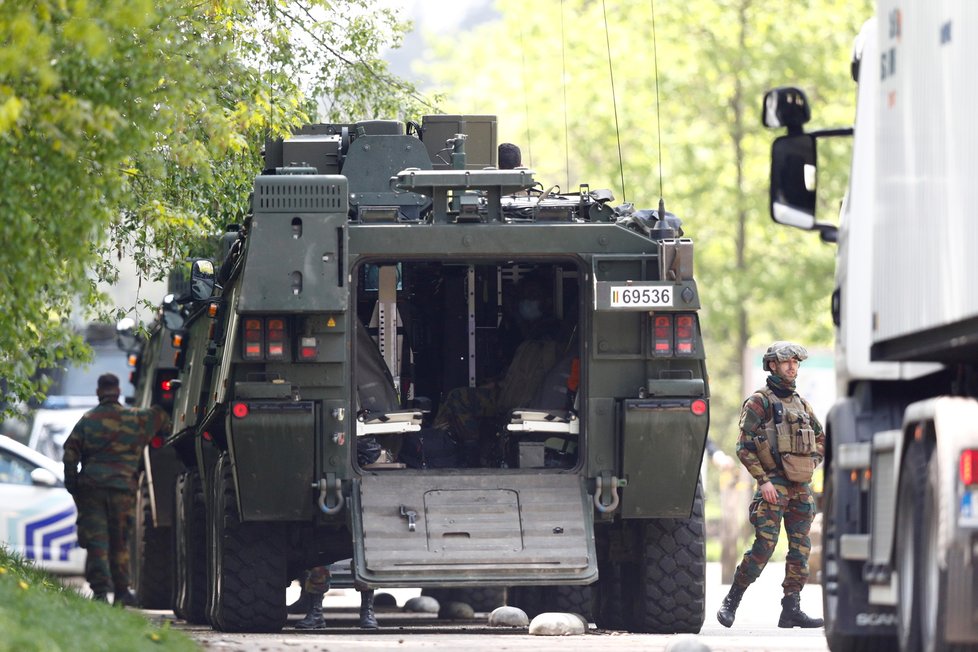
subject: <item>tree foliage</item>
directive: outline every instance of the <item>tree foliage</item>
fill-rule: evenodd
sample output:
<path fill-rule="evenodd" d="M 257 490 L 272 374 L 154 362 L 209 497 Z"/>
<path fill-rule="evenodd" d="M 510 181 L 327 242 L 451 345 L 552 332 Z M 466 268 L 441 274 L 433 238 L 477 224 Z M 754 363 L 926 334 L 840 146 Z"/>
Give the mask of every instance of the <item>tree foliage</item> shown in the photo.
<path fill-rule="evenodd" d="M 242 217 L 266 135 L 281 133 L 312 117 L 335 121 L 366 117 L 394 117 L 413 112 L 421 99 L 411 86 L 391 77 L 377 55 L 381 48 L 398 43 L 404 27 L 392 11 L 376 8 L 372 0 L 42 0 L 0 2 L 0 240 L 0 377 L 5 383 L 5 401 L 36 396 L 35 370 L 86 354 L 74 325 L 95 312 L 108 319 L 95 284 L 116 279 L 118 259 L 132 256 L 145 278 L 159 278 L 198 241 Z M 329 98 L 318 107 L 314 97 Z"/>
<path fill-rule="evenodd" d="M 683 218 L 685 231 L 696 243 L 696 275 L 704 301 L 702 320 L 711 374 L 713 438 L 730 445 L 734 439 L 740 403 L 750 388 L 742 387 L 742 358 L 745 347 L 765 345 L 774 339 L 794 339 L 810 345 L 830 345 L 832 334 L 829 306 L 835 249 L 813 235 L 773 224 L 767 210 L 770 145 L 776 135 L 759 124 L 762 92 L 783 84 L 803 87 L 812 103 L 815 126 L 852 125 L 855 88 L 849 72 L 853 39 L 863 21 L 872 15 L 871 1 L 817 0 L 786 4 L 769 0 L 551 0 L 532 4 L 499 0 L 500 20 L 432 45 L 425 71 L 433 79 L 450 80 L 443 88 L 446 110 L 498 114 L 500 138 L 521 144 L 525 163 L 537 171 L 537 178 L 566 185 L 582 182 L 613 189 L 618 199 L 653 208 L 662 193 L 668 209 Z M 820 163 L 820 198 L 841 199 L 845 181 L 846 152 Z"/>

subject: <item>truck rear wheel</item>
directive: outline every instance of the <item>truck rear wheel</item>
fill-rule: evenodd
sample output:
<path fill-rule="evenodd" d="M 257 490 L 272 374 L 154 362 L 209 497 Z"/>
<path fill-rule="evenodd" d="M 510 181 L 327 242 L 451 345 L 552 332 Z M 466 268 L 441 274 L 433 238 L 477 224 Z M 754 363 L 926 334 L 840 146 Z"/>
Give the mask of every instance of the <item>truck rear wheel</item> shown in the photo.
<path fill-rule="evenodd" d="M 213 496 L 208 514 L 208 569 L 211 598 L 211 624 L 216 630 L 232 632 L 276 632 L 281 630 L 287 619 L 285 596 L 287 569 L 287 553 L 282 529 L 274 525 L 262 523 L 242 523 L 239 516 L 230 457 L 224 452 L 214 467 L 212 488 Z"/>
<path fill-rule="evenodd" d="M 917 562 L 920 569 L 920 577 L 923 583 L 921 593 L 921 620 L 920 631 L 923 652 L 946 652 L 950 650 L 966 650 L 975 648 L 967 645 L 956 647 L 946 641 L 945 622 L 948 607 L 945 598 L 948 588 L 947 570 L 942 570 L 937 563 L 939 555 L 937 535 L 939 531 L 940 505 L 940 478 L 938 464 L 938 456 L 933 454 L 928 464 L 924 508 L 924 532 Z"/>
<path fill-rule="evenodd" d="M 926 486 L 927 452 L 923 441 L 913 440 L 907 448 L 899 483 L 896 540 L 896 567 L 898 571 L 898 599 L 897 614 L 899 646 L 901 650 L 921 650 L 921 632 L 920 628 L 922 592 L 924 585 L 922 573 L 923 565 L 923 515 Z"/>
<path fill-rule="evenodd" d="M 206 551 L 204 534 L 206 523 L 205 503 L 200 475 L 195 469 L 180 474 L 175 485 L 175 524 L 173 530 L 174 570 L 172 603 L 175 615 L 191 624 L 205 624 L 207 620 L 206 600 L 207 594 Z"/>
<path fill-rule="evenodd" d="M 691 517 L 686 519 L 651 519 L 640 525 L 640 560 L 637 573 L 624 579 L 624 601 L 632 606 L 630 613 L 626 613 L 626 627 L 633 632 L 656 633 L 699 633 L 705 619 L 705 537 L 702 486 L 698 482 Z"/>
<path fill-rule="evenodd" d="M 173 534 L 170 527 L 154 527 L 147 473 L 142 472 L 139 476 L 133 536 L 130 543 L 130 578 L 140 606 L 149 609 L 164 609 L 171 608 L 173 567 Z"/>

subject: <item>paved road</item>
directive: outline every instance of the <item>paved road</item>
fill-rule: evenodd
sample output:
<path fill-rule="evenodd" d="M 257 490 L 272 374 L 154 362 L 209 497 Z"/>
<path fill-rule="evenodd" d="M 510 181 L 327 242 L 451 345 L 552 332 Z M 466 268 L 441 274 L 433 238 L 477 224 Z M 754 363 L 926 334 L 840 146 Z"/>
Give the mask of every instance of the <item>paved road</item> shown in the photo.
<path fill-rule="evenodd" d="M 331 591 L 324 604 L 329 629 L 313 632 L 298 631 L 288 628 L 277 634 L 231 634 L 216 632 L 204 627 L 194 627 L 178 621 L 172 626 L 187 633 L 206 649 L 218 651 L 259 650 L 266 652 L 299 652 L 309 650 L 382 650 L 427 651 L 431 650 L 481 652 L 516 651 L 539 652 L 550 650 L 577 652 L 611 649 L 626 651 L 638 650 L 665 651 L 683 639 L 693 638 L 715 652 L 821 652 L 827 650 L 822 630 L 777 629 L 784 564 L 771 563 L 759 581 L 746 593 L 733 628 L 725 629 L 716 622 L 715 613 L 728 587 L 719 584 L 720 564 L 709 564 L 707 575 L 707 619 L 699 636 L 640 635 L 591 629 L 588 635 L 573 637 L 541 637 L 487 627 L 484 619 L 455 623 L 437 620 L 432 617 L 385 610 L 377 612 L 381 630 L 366 633 L 356 627 L 359 599 L 355 591 Z M 821 616 L 821 589 L 818 585 L 806 588 L 802 595 L 802 607 L 810 616 Z M 391 590 L 400 605 L 420 591 L 414 590 Z M 146 611 L 150 618 L 172 619 L 172 613 Z M 288 596 L 294 598 L 298 590 L 294 585 Z"/>

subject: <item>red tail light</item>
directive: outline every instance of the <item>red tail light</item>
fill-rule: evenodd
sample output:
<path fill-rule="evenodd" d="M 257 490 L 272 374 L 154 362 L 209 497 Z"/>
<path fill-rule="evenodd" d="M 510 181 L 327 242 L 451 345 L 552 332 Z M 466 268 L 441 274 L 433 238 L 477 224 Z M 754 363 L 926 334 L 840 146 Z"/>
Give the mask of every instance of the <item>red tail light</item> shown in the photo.
<path fill-rule="evenodd" d="M 970 449 L 961 452 L 959 460 L 959 471 L 960 481 L 965 485 L 971 485 L 978 484 L 978 450 Z"/>
<path fill-rule="evenodd" d="M 162 436 L 156 435 L 150 440 L 150 444 L 151 448 L 155 449 L 159 449 L 163 446 L 164 440 Z"/>
<path fill-rule="evenodd" d="M 232 409 L 232 413 L 234 417 L 241 419 L 247 417 L 249 413 L 249 409 L 247 404 L 242 402 L 238 402 L 233 404 Z"/>
<path fill-rule="evenodd" d="M 706 401 L 702 399 L 696 399 L 691 403 L 690 409 L 693 414 L 697 416 L 705 415 L 708 409 L 708 405 Z"/>
<path fill-rule="evenodd" d="M 318 339 L 315 337 L 304 337 L 300 339 L 299 355 L 302 360 L 315 360 L 318 356 Z"/>
<path fill-rule="evenodd" d="M 675 340 L 676 354 L 680 356 L 689 356 L 695 354 L 696 323 L 694 314 L 680 314 L 676 316 L 675 333 Z"/>
<path fill-rule="evenodd" d="M 653 354 L 656 356 L 671 356 L 673 352 L 673 320 L 672 315 L 666 314 L 653 315 Z"/>
<path fill-rule="evenodd" d="M 242 357 L 246 360 L 261 360 L 264 356 L 264 335 L 263 320 L 259 318 L 248 318 L 244 320 L 244 332 Z"/>
<path fill-rule="evenodd" d="M 266 358 L 269 360 L 282 360 L 286 358 L 286 337 L 285 320 L 280 318 L 270 318 L 266 320 L 266 335 L 267 353 Z"/>

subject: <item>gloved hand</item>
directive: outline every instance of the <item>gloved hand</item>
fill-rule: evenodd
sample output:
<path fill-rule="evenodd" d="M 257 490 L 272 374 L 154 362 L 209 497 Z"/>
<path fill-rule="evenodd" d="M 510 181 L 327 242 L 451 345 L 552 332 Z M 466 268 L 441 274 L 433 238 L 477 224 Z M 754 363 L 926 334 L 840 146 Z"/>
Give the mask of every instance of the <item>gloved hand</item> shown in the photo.
<path fill-rule="evenodd" d="M 77 489 L 77 482 L 78 482 L 76 474 L 72 474 L 68 475 L 65 475 L 64 482 L 65 488 L 70 494 L 74 495 Z"/>

